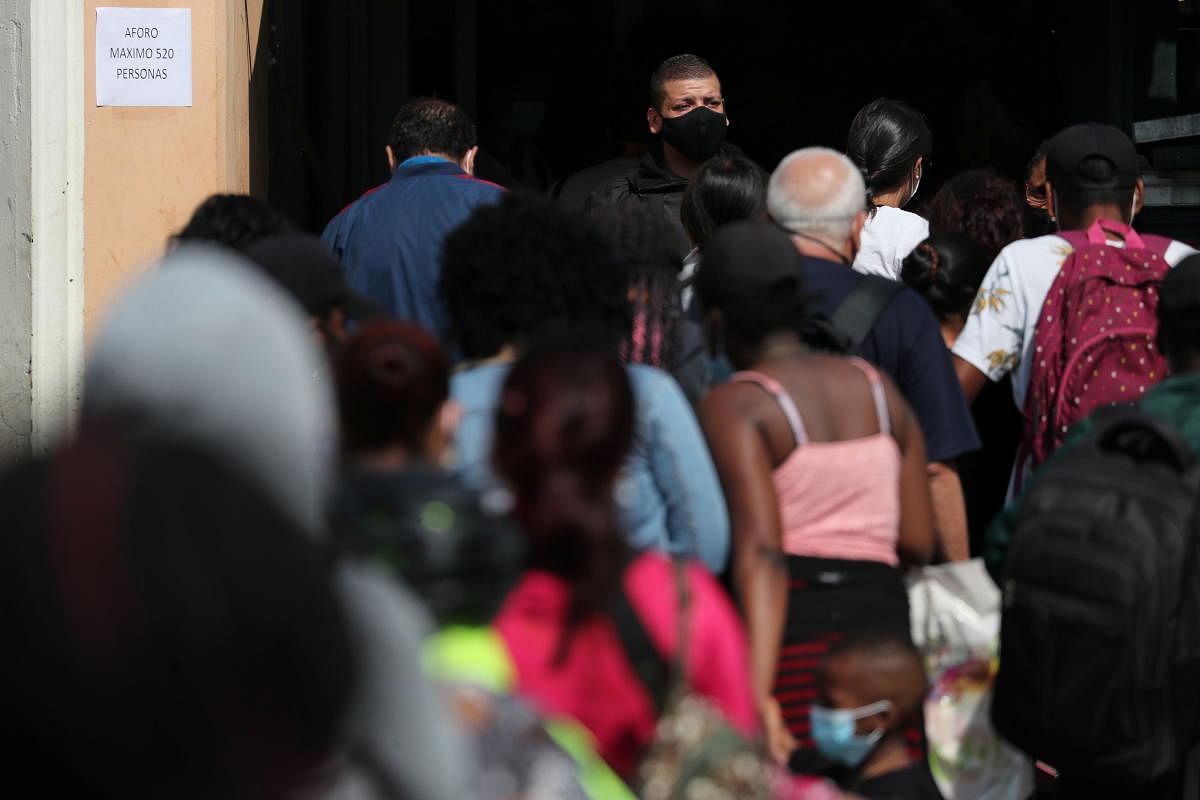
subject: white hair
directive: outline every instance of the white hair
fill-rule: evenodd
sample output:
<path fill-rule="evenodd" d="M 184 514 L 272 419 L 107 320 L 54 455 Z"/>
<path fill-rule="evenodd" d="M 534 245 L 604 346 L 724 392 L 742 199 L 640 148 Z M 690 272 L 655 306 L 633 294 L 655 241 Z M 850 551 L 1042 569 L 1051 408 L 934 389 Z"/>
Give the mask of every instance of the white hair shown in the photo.
<path fill-rule="evenodd" d="M 780 225 L 791 232 L 814 236 L 836 247 L 851 238 L 854 218 L 866 208 L 866 187 L 861 171 L 842 153 L 823 147 L 811 147 L 794 151 L 783 159 L 770 178 L 767 199 L 769 215 Z"/>

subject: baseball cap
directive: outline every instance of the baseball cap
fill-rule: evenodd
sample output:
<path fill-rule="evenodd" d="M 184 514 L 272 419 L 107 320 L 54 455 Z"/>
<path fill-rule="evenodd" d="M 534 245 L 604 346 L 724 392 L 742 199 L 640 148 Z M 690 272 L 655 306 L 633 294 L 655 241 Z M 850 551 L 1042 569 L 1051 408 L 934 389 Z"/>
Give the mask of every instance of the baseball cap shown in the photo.
<path fill-rule="evenodd" d="M 245 256 L 279 284 L 313 316 L 324 318 L 333 307 L 340 307 L 349 319 L 357 321 L 386 317 L 387 313 L 382 307 L 352 289 L 346 281 L 343 268 L 336 256 L 315 236 L 299 233 L 287 233 L 263 239 L 245 250 Z"/>
<path fill-rule="evenodd" d="M 703 246 L 701 262 L 696 279 L 697 288 L 703 293 L 707 290 L 725 293 L 755 292 L 787 280 L 800 281 L 802 277 L 801 257 L 788 234 L 776 225 L 766 221 L 754 220 L 737 222 L 723 227 Z"/>
<path fill-rule="evenodd" d="M 1134 144 L 1126 134 L 1113 126 L 1095 123 L 1086 123 L 1067 127 L 1050 140 L 1047 149 L 1047 178 L 1055 187 L 1090 188 L 1096 184 L 1081 172 L 1081 165 L 1088 158 L 1099 157 L 1108 160 L 1115 168 L 1118 187 L 1131 189 L 1135 184 L 1139 174 L 1137 153 Z"/>

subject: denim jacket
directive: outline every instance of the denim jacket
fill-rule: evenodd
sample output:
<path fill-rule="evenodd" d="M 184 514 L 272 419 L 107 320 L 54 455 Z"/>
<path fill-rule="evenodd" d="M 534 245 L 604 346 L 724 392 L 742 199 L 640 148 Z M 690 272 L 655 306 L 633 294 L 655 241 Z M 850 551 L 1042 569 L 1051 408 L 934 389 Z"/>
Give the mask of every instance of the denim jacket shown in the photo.
<path fill-rule="evenodd" d="M 729 555 L 730 526 L 722 489 L 699 425 L 683 392 L 669 375 L 650 366 L 628 365 L 627 371 L 636 401 L 636 440 L 618 482 L 615 499 L 630 545 L 637 550 L 652 549 L 673 554 L 698 557 L 714 574 L 724 569 Z M 456 471 L 468 484 L 484 492 L 499 488 L 500 482 L 491 470 L 490 455 L 496 407 L 510 364 L 490 364 L 455 373 L 451 383 L 451 397 L 461 405 L 464 414 L 455 439 Z"/>

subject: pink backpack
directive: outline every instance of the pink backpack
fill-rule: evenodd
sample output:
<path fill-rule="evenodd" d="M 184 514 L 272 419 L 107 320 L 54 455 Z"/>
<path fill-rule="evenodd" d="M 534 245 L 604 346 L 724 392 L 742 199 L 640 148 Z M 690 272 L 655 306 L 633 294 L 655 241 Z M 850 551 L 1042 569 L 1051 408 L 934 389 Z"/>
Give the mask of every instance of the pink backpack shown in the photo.
<path fill-rule="evenodd" d="M 1170 268 L 1164 256 L 1171 240 L 1155 236 L 1142 236 L 1122 223 L 1099 219 L 1086 232 L 1072 231 L 1059 233 L 1073 247 L 1051 287 L 1035 329 L 1031 376 L 1024 411 L 1026 421 L 1021 463 L 1036 469 L 1061 444 L 1070 426 L 1102 406 L 1135 402 L 1155 384 L 1166 377 L 1167 363 L 1156 347 L 1158 288 Z M 1125 240 L 1125 248 L 1105 244 L 1109 231 Z"/>

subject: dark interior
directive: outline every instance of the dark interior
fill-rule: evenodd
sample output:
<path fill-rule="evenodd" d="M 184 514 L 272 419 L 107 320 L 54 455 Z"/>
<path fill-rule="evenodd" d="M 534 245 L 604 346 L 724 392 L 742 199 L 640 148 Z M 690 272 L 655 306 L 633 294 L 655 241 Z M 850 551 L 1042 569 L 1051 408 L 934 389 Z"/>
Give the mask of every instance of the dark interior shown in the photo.
<path fill-rule="evenodd" d="M 815 3 L 792 0 L 572 0 L 446 0 L 429 4 L 400 0 L 269 0 L 263 38 L 266 120 L 260 127 L 255 186 L 304 227 L 317 231 L 345 204 L 388 177 L 383 149 L 391 117 L 405 98 L 430 94 L 458 102 L 477 120 L 483 152 L 480 174 L 508 186 L 540 191 L 579 169 L 645 147 L 646 78 L 660 59 L 679 52 L 695 52 L 711 61 L 721 77 L 732 124 L 729 139 L 768 170 L 789 150 L 812 143 L 841 147 L 855 109 L 881 94 L 906 99 L 929 115 L 936 147 L 921 195 L 963 167 L 988 165 L 1017 180 L 1039 142 L 1069 122 L 1098 119 L 1132 131 L 1134 122 L 1200 112 L 1200 1 L 1176 0 L 901 0 Z M 1186 181 L 1200 165 L 1200 137 L 1140 145 L 1148 169 L 1161 168 L 1169 181 Z M 1193 206 L 1176 203 L 1147 209 L 1139 224 L 1191 240 L 1199 238 Z"/>

